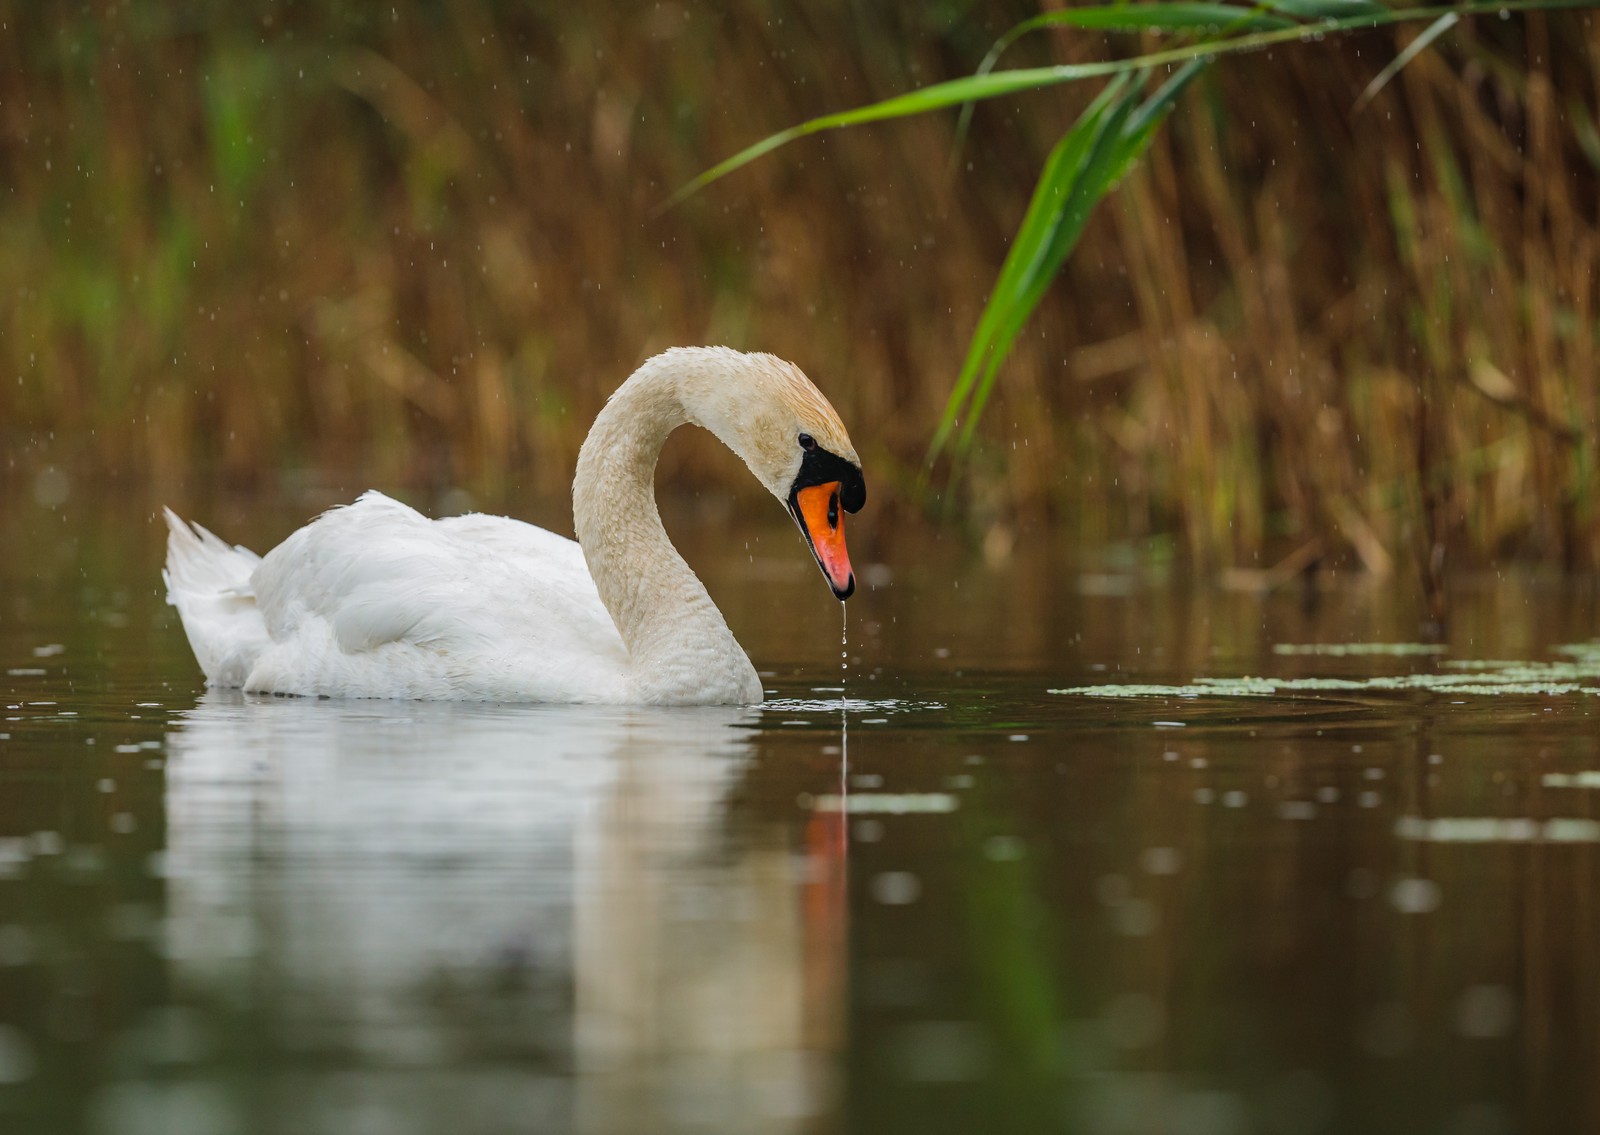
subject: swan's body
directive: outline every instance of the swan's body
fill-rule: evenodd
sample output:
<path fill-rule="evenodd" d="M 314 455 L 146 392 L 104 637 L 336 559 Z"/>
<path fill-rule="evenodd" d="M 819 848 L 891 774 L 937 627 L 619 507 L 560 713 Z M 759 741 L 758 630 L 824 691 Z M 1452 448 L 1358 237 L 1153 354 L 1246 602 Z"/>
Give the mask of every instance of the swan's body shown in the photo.
<path fill-rule="evenodd" d="M 209 685 L 251 691 L 325 696 L 651 704 L 750 704 L 763 700 L 757 673 L 696 576 L 669 543 L 654 502 L 653 477 L 659 449 L 672 429 L 689 421 L 714 431 L 794 513 L 834 590 L 843 599 L 853 588 L 837 507 L 857 510 L 865 498 L 858 459 L 832 408 L 797 368 L 772 357 L 699 347 L 669 351 L 648 361 L 610 398 L 581 449 L 574 485 L 575 542 L 520 521 L 477 514 L 433 521 L 377 492 L 325 513 L 261 558 L 167 512 L 170 535 L 164 578 Z"/>
<path fill-rule="evenodd" d="M 201 528 L 197 536 L 171 514 L 168 585 L 202 669 L 213 687 L 340 697 L 628 702 L 628 654 L 590 576 L 578 543 L 520 521 L 476 514 L 434 521 L 377 492 L 368 492 L 353 504 L 325 513 L 261 558 L 228 546 Z"/>

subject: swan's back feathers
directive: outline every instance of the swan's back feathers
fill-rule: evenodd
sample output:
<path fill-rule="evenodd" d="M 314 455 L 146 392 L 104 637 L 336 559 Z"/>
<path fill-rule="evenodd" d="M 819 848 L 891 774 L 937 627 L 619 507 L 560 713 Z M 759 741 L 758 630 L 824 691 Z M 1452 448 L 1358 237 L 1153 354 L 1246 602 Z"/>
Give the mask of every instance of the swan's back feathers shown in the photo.
<path fill-rule="evenodd" d="M 459 587 L 461 550 L 438 538 L 438 528 L 411 508 L 375 492 L 367 492 L 352 505 L 332 509 L 285 540 L 265 558 L 256 582 L 270 637 L 280 642 L 308 629 L 316 621 L 326 622 L 338 647 L 346 653 L 368 651 L 388 643 L 409 641 L 428 646 L 436 636 L 423 627 L 431 614 L 437 616 L 437 602 Z"/>
<path fill-rule="evenodd" d="M 446 697 L 488 700 L 622 700 L 626 652 L 574 542 L 516 520 L 474 515 L 435 521 L 377 492 L 368 492 L 352 504 L 323 513 L 260 560 L 172 517 L 168 578 L 187 582 L 168 586 L 210 683 L 259 691 L 363 697 Z M 232 603 L 238 618 L 226 625 L 208 612 Z M 221 654 L 232 660 L 229 666 L 207 664 Z"/>

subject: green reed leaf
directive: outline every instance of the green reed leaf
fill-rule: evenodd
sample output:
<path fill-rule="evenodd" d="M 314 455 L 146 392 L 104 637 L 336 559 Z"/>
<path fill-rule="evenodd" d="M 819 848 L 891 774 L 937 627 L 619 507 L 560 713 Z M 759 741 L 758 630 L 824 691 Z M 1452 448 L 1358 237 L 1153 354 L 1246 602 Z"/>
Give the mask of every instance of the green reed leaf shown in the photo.
<path fill-rule="evenodd" d="M 1143 30 L 1225 32 L 1247 28 L 1282 28 L 1292 26 L 1293 20 L 1267 14 L 1247 6 L 1222 3 L 1134 3 L 1061 9 L 1043 13 L 1017 25 L 998 42 L 1006 46 L 1027 32 L 1048 27 L 1069 26 L 1087 29 L 1118 31 L 1138 31 Z"/>
<path fill-rule="evenodd" d="M 971 76 L 941 83 L 852 110 L 821 116 L 767 137 L 700 174 L 673 194 L 661 207 L 668 210 L 706 186 L 793 140 L 823 131 L 916 115 L 969 102 L 1038 89 L 1045 86 L 1089 78 L 1107 77 L 1139 69 L 1137 60 L 1065 65 Z"/>
<path fill-rule="evenodd" d="M 1359 110 L 1372 100 L 1397 74 L 1440 36 L 1459 22 L 1459 14 L 1452 12 L 1440 17 L 1421 33 L 1386 66 L 1368 85 L 1356 100 L 1355 109 Z"/>
<path fill-rule="evenodd" d="M 1379 78 L 1384 82 L 1464 15 L 1592 7 L 1594 0 L 1474 0 L 1450 5 L 1392 9 L 1369 0 L 1263 0 L 1254 8 L 1225 4 L 1159 3 L 1088 7 L 1048 13 L 1017 26 L 997 43 L 977 74 L 933 85 L 866 106 L 815 118 L 765 138 L 699 175 L 674 193 L 660 208 L 670 208 L 715 181 L 793 140 L 822 131 L 898 118 L 994 98 L 1097 77 L 1113 79 L 1052 151 L 971 341 L 929 448 L 929 464 L 947 447 L 958 422 L 966 415 L 956 448 L 967 450 L 999 369 L 1023 327 L 1074 246 L 1091 211 L 1142 154 L 1181 90 L 1207 65 L 1220 57 L 1331 34 L 1427 20 L 1433 23 Z M 998 55 L 1019 35 L 1055 23 L 1108 30 L 1153 28 L 1218 31 L 1228 38 L 1210 38 L 1126 59 L 991 72 Z M 1178 68 L 1166 84 L 1141 106 L 1134 106 L 1145 77 L 1159 67 Z M 1265 9 L 1317 24 L 1311 26 L 1264 14 Z M 1125 90 L 1129 75 L 1139 77 Z"/>
<path fill-rule="evenodd" d="M 1143 152 L 1182 92 L 1210 63 L 1206 60 L 1193 60 L 1186 64 L 1171 76 L 1140 108 L 1130 121 L 1127 128 L 1126 163 L 1117 172 L 1112 182 L 1119 180 L 1131 165 Z"/>
<path fill-rule="evenodd" d="M 1183 68 L 1140 105 L 1141 74 L 1125 91 L 1121 84 L 1109 86 L 1055 148 L 1035 190 L 1026 216 L 974 335 L 956 386 L 948 399 L 930 451 L 930 462 L 943 450 L 958 418 L 965 417 L 956 449 L 963 454 L 969 449 L 1002 363 L 1078 241 L 1095 206 L 1107 196 L 1145 149 L 1180 93 L 1207 65 L 1195 60 Z"/>
<path fill-rule="evenodd" d="M 1001 368 L 1026 323 L 1079 238 L 1095 203 L 1110 189 L 1113 168 L 1120 163 L 1120 135 L 1138 97 L 1136 88 L 1118 102 L 1094 125 L 1089 147 L 1077 167 L 1069 167 L 1054 186 L 1041 182 L 1036 198 L 1050 211 L 1044 225 L 1045 243 L 1021 263 L 1013 288 L 997 297 L 1003 305 L 997 318 L 998 330 L 981 358 L 982 370 L 966 409 L 965 419 L 957 445 L 958 453 L 965 454 L 974 439 L 977 425 Z"/>
<path fill-rule="evenodd" d="M 1112 31 L 1155 30 L 1173 32 L 1193 31 L 1216 37 L 1226 37 L 1241 31 L 1260 30 L 1279 30 L 1296 26 L 1293 21 L 1262 13 L 1260 8 L 1251 8 L 1222 3 L 1164 3 L 1120 4 L 1056 10 L 1042 13 L 1015 26 L 999 39 L 981 62 L 974 75 L 990 75 L 1001 56 L 1019 38 L 1032 31 L 1063 26 Z M 950 161 L 953 169 L 970 128 L 975 102 L 970 101 L 963 104 L 955 132 Z"/>
<path fill-rule="evenodd" d="M 1223 41 L 1207 41 L 1157 51 L 1127 59 L 1012 70 L 946 81 L 856 109 L 817 117 L 767 137 L 698 175 L 668 198 L 660 208 L 669 209 L 700 190 L 770 152 L 800 138 L 823 131 L 910 116 L 971 102 L 1034 90 L 1065 83 L 1212 58 L 1298 41 L 1311 30 L 1301 24 L 1240 35 Z M 1434 19 L 1451 12 L 1464 15 L 1518 11 L 1570 9 L 1593 6 L 1592 0 L 1475 0 L 1455 5 L 1392 10 L 1365 0 L 1277 0 L 1271 5 L 1279 10 L 1309 13 L 1338 12 L 1345 14 L 1326 19 L 1314 29 L 1319 34 L 1366 29 L 1400 23 Z"/>
<path fill-rule="evenodd" d="M 1128 76 L 1118 76 L 1101 92 L 1057 144 L 1048 157 L 1028 207 L 973 334 L 955 386 L 937 428 L 930 453 L 936 455 L 946 443 L 994 347 L 1004 336 L 1004 323 L 1017 306 L 1031 265 L 1044 254 L 1071 188 L 1083 168 L 1107 108 L 1122 95 Z"/>
<path fill-rule="evenodd" d="M 1314 20 L 1340 20 L 1354 18 L 1391 15 L 1393 10 L 1371 0 L 1261 0 L 1265 6 L 1301 19 Z"/>

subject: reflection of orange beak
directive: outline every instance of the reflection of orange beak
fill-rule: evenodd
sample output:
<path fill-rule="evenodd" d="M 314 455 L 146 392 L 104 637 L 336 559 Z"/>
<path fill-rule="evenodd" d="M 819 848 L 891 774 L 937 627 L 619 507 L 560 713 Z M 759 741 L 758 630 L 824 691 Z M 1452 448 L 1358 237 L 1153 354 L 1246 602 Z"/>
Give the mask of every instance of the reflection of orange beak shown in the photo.
<path fill-rule="evenodd" d="M 854 579 L 845 544 L 839 500 L 841 482 L 835 481 L 800 489 L 794 494 L 793 509 L 810 546 L 834 593 L 841 600 L 848 598 L 854 591 Z"/>

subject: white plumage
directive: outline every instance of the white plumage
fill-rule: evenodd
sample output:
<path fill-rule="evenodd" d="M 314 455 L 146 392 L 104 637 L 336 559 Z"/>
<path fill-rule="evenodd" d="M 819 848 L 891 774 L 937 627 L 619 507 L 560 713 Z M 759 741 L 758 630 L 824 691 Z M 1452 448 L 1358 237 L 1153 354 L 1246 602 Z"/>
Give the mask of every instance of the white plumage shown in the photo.
<path fill-rule="evenodd" d="M 476 514 L 434 521 L 374 490 L 302 527 L 263 559 L 165 511 L 171 535 L 166 583 L 209 684 L 266 692 L 356 697 L 573 702 L 626 702 L 627 653 L 575 542 L 517 520 Z"/>
<path fill-rule="evenodd" d="M 316 518 L 262 558 L 166 511 L 170 535 L 164 580 L 201 668 L 212 686 L 288 694 L 346 697 L 662 704 L 760 702 L 763 692 L 754 670 L 699 581 L 668 542 L 652 496 L 655 460 L 668 432 L 683 422 L 705 423 L 733 448 L 780 499 L 800 467 L 797 432 L 833 443 L 835 453 L 858 462 L 833 411 L 797 369 L 771 357 L 703 347 L 670 351 L 647 362 L 612 397 L 585 441 L 574 486 L 574 515 L 583 545 L 520 521 L 476 514 L 433 521 L 376 491 Z M 738 415 L 727 410 L 733 392 L 740 398 Z"/>

